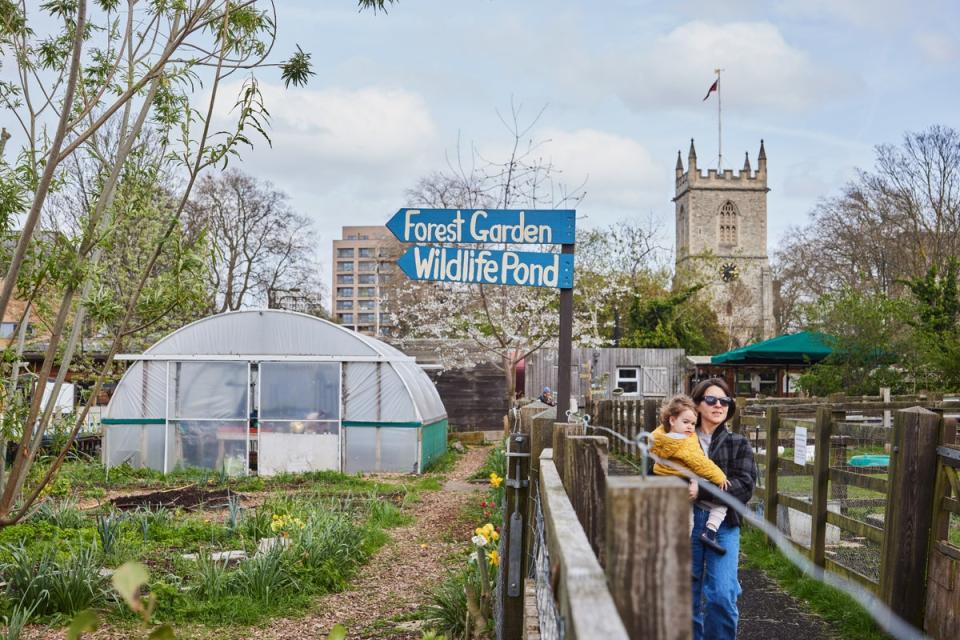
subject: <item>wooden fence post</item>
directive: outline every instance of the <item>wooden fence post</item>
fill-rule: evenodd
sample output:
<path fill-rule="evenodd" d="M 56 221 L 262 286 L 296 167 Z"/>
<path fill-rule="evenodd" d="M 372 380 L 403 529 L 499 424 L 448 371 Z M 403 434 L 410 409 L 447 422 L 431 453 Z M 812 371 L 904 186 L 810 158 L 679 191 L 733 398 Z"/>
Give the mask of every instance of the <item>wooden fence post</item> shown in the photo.
<path fill-rule="evenodd" d="M 606 497 L 606 573 L 611 594 L 630 639 L 686 640 L 692 637 L 691 612 L 691 548 L 689 540 L 689 507 L 686 484 L 673 477 L 650 477 L 608 477 Z"/>
<path fill-rule="evenodd" d="M 880 596 L 893 611 L 912 624 L 919 627 L 923 620 L 929 538 L 934 512 L 933 497 L 937 465 L 936 450 L 940 436 L 942 416 L 923 408 L 916 407 L 896 412 L 888 480 L 888 492 L 885 519 L 885 532 L 881 553 Z"/>
<path fill-rule="evenodd" d="M 502 544 L 502 583 L 499 591 L 500 609 L 503 619 L 502 627 L 504 640 L 519 640 L 522 636 L 524 612 L 523 603 L 523 580 L 527 574 L 528 556 L 523 552 L 527 547 L 531 529 L 528 513 L 529 484 L 527 480 L 529 472 L 530 435 L 521 433 L 513 433 L 509 439 L 505 487 L 503 527 L 501 528 Z"/>
<path fill-rule="evenodd" d="M 661 402 L 653 398 L 646 398 L 643 403 L 643 421 L 642 423 L 643 429 L 649 433 L 655 430 L 659 424 L 659 417 Z M 635 443 L 633 448 L 634 458 L 638 453 Z"/>
<path fill-rule="evenodd" d="M 846 470 L 847 463 L 849 435 L 832 435 L 830 446 L 830 467 Z M 839 510 L 842 515 L 847 513 L 846 501 L 848 497 L 848 489 L 846 483 L 833 482 L 830 486 L 830 499 L 840 501 Z M 846 411 L 833 411 L 832 416 L 833 432 L 837 432 L 836 425 L 846 420 Z"/>
<path fill-rule="evenodd" d="M 778 501 L 777 497 L 778 487 L 778 478 L 777 471 L 779 455 L 778 451 L 780 420 L 778 407 L 774 406 L 766 409 L 766 465 L 764 477 L 764 511 L 765 519 L 775 527 L 777 526 L 777 519 Z"/>
<path fill-rule="evenodd" d="M 540 477 L 540 457 L 544 449 L 552 448 L 554 425 L 556 418 L 556 407 L 551 407 L 534 417 L 531 427 L 530 440 L 529 479 L 529 494 L 526 523 L 532 523 L 535 511 L 535 505 L 532 498 L 534 489 L 538 485 Z M 533 546 L 533 535 L 525 537 L 526 542 L 525 547 L 527 558 L 532 554 Z"/>
<path fill-rule="evenodd" d="M 815 434 L 815 454 L 813 476 L 813 490 L 811 514 L 811 529 L 810 558 L 818 566 L 825 566 L 826 521 L 830 456 L 830 441 L 832 433 L 832 421 L 831 410 L 827 405 L 817 408 Z"/>
<path fill-rule="evenodd" d="M 567 488 L 570 500 L 592 547 L 601 565 L 604 566 L 604 506 L 608 465 L 608 438 L 600 436 L 571 436 L 566 439 L 566 448 L 564 477 L 572 480 Z"/>
<path fill-rule="evenodd" d="M 580 423 L 574 423 L 554 422 L 552 441 L 553 457 L 559 476 L 569 492 L 569 484 L 564 476 L 565 462 L 565 458 L 567 454 L 566 445 L 566 440 L 568 436 L 575 436 L 584 435 L 584 426 Z"/>

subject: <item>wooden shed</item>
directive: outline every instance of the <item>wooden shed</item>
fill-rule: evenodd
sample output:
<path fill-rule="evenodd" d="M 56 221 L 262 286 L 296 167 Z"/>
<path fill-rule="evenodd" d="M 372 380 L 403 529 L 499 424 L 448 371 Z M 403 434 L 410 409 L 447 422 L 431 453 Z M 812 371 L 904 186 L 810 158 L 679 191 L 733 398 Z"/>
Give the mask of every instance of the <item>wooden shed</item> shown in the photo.
<path fill-rule="evenodd" d="M 604 348 L 595 349 L 583 348 L 574 348 L 572 352 L 571 390 L 580 403 L 590 398 L 597 399 L 618 397 L 635 399 L 646 398 L 661 398 L 683 392 L 687 363 L 684 349 Z M 539 349 L 525 360 L 525 392 L 528 397 L 537 398 L 545 386 L 555 391 L 558 380 L 557 349 Z"/>

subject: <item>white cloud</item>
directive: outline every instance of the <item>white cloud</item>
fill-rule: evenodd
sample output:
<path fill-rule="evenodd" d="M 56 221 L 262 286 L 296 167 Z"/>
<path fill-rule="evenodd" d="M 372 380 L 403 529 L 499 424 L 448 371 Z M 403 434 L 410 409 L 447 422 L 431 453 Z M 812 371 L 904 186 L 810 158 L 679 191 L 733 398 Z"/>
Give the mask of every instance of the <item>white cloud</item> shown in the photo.
<path fill-rule="evenodd" d="M 424 101 L 419 95 L 398 89 L 367 88 L 356 90 L 333 88 L 318 90 L 285 90 L 275 84 L 262 87 L 265 100 L 272 117 L 272 127 L 279 135 L 290 136 L 315 158 L 364 164 L 386 164 L 398 161 L 420 152 L 436 136 L 436 128 Z"/>
<path fill-rule="evenodd" d="M 335 224 L 342 224 L 344 214 L 354 216 L 376 210 L 388 202 L 399 202 L 404 190 L 412 185 L 440 156 L 437 128 L 425 102 L 418 94 L 403 90 L 374 87 L 353 90 L 340 88 L 286 90 L 278 85 L 261 84 L 264 102 L 271 115 L 269 134 L 272 140 L 272 149 L 254 138 L 255 150 L 241 150 L 243 170 L 269 180 L 304 201 L 338 202 L 337 210 L 313 211 L 313 215 Z M 231 106 L 230 100 L 222 100 L 217 111 L 218 125 L 229 122 Z M 228 96 L 239 87 L 225 88 Z"/>
<path fill-rule="evenodd" d="M 947 63 L 952 62 L 960 58 L 960 46 L 957 39 L 942 33 L 926 32 L 915 35 L 915 41 L 920 50 L 929 61 L 936 63 Z"/>
<path fill-rule="evenodd" d="M 610 61 L 605 65 L 614 76 L 621 95 L 628 105 L 637 109 L 665 107 L 695 108 L 702 100 L 715 77 L 711 71 L 718 66 L 723 69 L 722 86 L 724 103 L 745 110 L 772 108 L 795 111 L 852 89 L 855 82 L 842 76 L 836 71 L 814 63 L 806 52 L 788 43 L 775 25 L 765 22 L 736 22 L 721 24 L 693 20 L 654 40 L 646 49 L 631 59 Z"/>
<path fill-rule="evenodd" d="M 568 187 L 575 187 L 586 181 L 586 208 L 593 209 L 606 207 L 636 212 L 644 210 L 651 200 L 656 200 L 666 184 L 665 180 L 671 175 L 662 163 L 655 163 L 647 149 L 634 139 L 594 129 L 585 128 L 571 131 L 552 130 L 544 132 L 544 138 L 551 140 L 545 149 L 545 154 L 551 158 L 555 167 L 561 171 L 561 178 Z"/>

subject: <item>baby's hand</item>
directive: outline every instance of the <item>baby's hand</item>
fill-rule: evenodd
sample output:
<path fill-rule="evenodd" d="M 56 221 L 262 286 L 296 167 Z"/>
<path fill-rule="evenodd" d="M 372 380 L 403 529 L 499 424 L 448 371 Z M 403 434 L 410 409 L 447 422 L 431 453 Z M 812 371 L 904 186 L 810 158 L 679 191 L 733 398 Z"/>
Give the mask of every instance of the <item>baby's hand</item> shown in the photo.
<path fill-rule="evenodd" d="M 719 486 L 724 491 L 728 490 L 729 486 L 730 485 L 729 480 L 725 479 Z"/>

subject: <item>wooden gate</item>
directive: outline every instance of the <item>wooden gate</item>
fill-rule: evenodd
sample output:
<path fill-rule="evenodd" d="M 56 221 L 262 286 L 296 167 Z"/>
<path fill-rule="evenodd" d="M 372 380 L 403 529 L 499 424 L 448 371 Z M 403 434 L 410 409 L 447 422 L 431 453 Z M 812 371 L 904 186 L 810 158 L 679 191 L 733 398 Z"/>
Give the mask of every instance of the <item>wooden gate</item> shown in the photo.
<path fill-rule="evenodd" d="M 960 469 L 960 446 L 946 445 L 938 448 L 938 458 L 934 505 L 935 511 L 931 534 L 924 628 L 931 637 L 939 639 L 960 637 L 960 540 L 950 540 L 949 533 L 950 518 L 960 518 L 960 481 L 957 474 Z"/>

